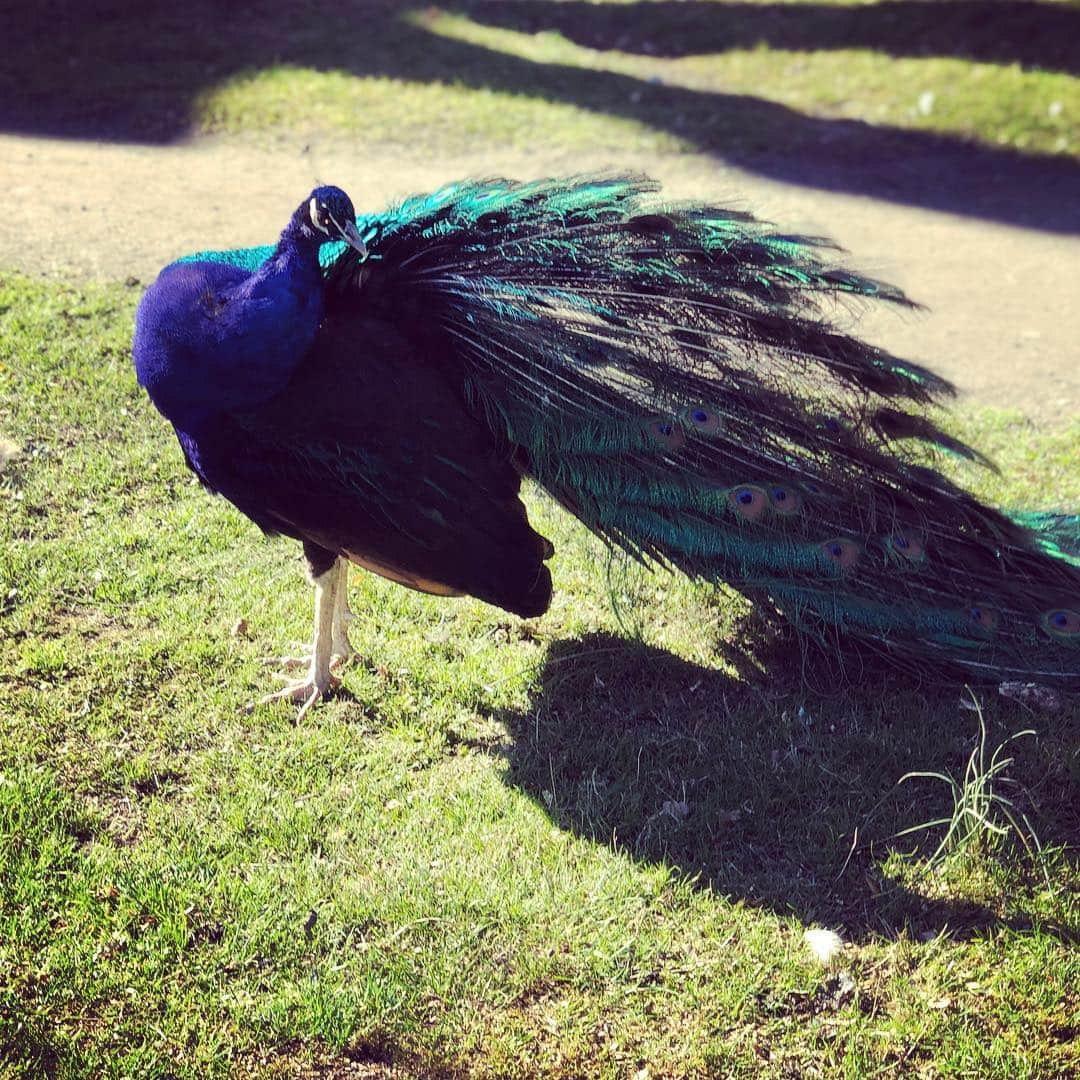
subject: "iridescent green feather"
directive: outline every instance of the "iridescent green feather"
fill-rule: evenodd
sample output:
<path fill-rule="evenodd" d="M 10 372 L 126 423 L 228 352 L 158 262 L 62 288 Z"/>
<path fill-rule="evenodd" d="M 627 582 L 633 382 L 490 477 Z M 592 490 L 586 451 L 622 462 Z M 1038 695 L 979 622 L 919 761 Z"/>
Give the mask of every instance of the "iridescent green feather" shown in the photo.
<path fill-rule="evenodd" d="M 929 469 L 911 447 L 935 447 L 981 459 L 930 421 L 925 409 L 952 388 L 932 372 L 861 342 L 831 322 L 836 301 L 866 300 L 909 306 L 901 291 L 846 268 L 826 240 L 781 233 L 741 212 L 659 202 L 657 184 L 632 176 L 590 176 L 525 184 L 496 180 L 461 182 L 357 220 L 370 252 L 366 260 L 339 244 L 322 250 L 329 288 L 355 295 L 355 303 L 404 326 L 425 325 L 433 357 L 461 387 L 463 397 L 521 467 L 606 541 L 634 556 L 767 599 L 808 635 L 839 631 L 875 642 L 892 655 L 958 668 L 966 675 L 1053 678 L 1080 685 L 1080 516 L 1003 515 Z M 193 255 L 253 269 L 271 254 L 268 247 Z"/>

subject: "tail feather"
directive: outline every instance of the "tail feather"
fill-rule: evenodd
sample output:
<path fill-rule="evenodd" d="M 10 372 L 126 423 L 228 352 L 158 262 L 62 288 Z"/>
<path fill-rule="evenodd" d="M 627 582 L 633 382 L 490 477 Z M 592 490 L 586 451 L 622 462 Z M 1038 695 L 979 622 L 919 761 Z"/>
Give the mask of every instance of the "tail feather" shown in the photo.
<path fill-rule="evenodd" d="M 823 638 L 839 631 L 876 642 L 892 654 L 990 676 L 1029 674 L 1080 685 L 1080 519 L 1064 515 L 1008 516 L 982 503 L 925 463 L 934 448 L 987 465 L 987 459 L 938 427 L 926 410 L 953 389 L 934 373 L 840 331 L 831 319 L 834 304 L 870 300 L 910 309 L 903 292 L 844 267 L 827 241 L 775 231 L 746 213 L 657 201 L 657 184 L 629 175 L 517 184 L 503 180 L 460 183 L 357 221 L 371 254 L 366 262 L 350 249 L 324 248 L 329 285 L 396 319 L 416 315 L 436 328 L 440 358 L 472 407 L 527 473 L 598 535 L 635 557 L 767 598 L 804 632 Z"/>

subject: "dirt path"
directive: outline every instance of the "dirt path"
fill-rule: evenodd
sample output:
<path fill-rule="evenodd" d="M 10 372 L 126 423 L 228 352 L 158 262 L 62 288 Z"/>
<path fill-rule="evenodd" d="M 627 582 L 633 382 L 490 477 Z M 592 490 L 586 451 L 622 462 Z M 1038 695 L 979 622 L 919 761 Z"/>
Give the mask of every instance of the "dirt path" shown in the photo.
<path fill-rule="evenodd" d="M 924 362 L 954 380 L 965 394 L 988 404 L 1016 407 L 1039 421 L 1062 422 L 1080 414 L 1080 238 L 1055 235 L 769 181 L 696 155 L 665 156 L 642 161 L 613 162 L 611 156 L 492 154 L 422 160 L 354 144 L 304 148 L 292 143 L 264 144 L 207 138 L 181 146 L 151 147 L 0 135 L 0 180 L 8 198 L 0 222 L 0 266 L 48 276 L 150 279 L 173 256 L 200 249 L 262 243 L 272 240 L 303 193 L 318 179 L 346 187 L 361 208 L 376 208 L 395 196 L 432 188 L 456 177 L 496 173 L 525 177 L 621 164 L 641 168 L 663 181 L 672 196 L 704 198 L 749 209 L 788 228 L 830 236 L 849 249 L 858 268 L 898 283 L 931 311 L 917 316 L 872 311 L 859 319 L 858 332 L 895 351 Z"/>

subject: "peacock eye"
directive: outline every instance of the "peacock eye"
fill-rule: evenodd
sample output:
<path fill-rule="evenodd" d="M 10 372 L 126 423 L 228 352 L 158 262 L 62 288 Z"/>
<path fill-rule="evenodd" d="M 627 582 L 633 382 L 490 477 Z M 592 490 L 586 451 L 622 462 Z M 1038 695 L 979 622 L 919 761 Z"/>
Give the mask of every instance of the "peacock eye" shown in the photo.
<path fill-rule="evenodd" d="M 773 512 L 782 517 L 792 517 L 801 511 L 802 501 L 798 493 L 791 488 L 781 485 L 773 485 L 767 490 Z"/>
<path fill-rule="evenodd" d="M 1071 641 L 1080 638 L 1080 610 L 1062 609 L 1057 609 L 1046 613 L 1042 618 L 1042 624 L 1048 632 L 1059 639 Z"/>
<path fill-rule="evenodd" d="M 980 603 L 970 605 L 966 612 L 967 622 L 974 628 L 985 633 L 989 633 L 997 629 L 1000 622 L 1000 616 L 997 610 Z"/>
<path fill-rule="evenodd" d="M 671 420 L 665 417 L 651 419 L 644 427 L 653 440 L 670 450 L 678 450 L 685 442 L 685 437 L 681 429 Z"/>
<path fill-rule="evenodd" d="M 842 571 L 848 571 L 855 567 L 860 561 L 861 551 L 858 544 L 849 538 L 836 538 L 822 543 L 819 549 L 829 562 Z"/>
<path fill-rule="evenodd" d="M 703 405 L 699 405 L 689 408 L 684 415 L 700 434 L 710 435 L 719 433 L 722 427 L 722 423 L 718 414 Z"/>
<path fill-rule="evenodd" d="M 885 542 L 887 549 L 890 553 L 908 564 L 919 564 L 923 562 L 925 557 L 925 549 L 922 539 L 914 534 L 897 532 L 887 536 Z"/>
<path fill-rule="evenodd" d="M 760 517 L 768 504 L 764 490 L 754 485 L 741 485 L 727 492 L 728 503 L 740 518 L 747 521 L 755 521 Z"/>
<path fill-rule="evenodd" d="M 315 228 L 322 232 L 327 233 L 328 229 L 325 219 L 327 212 L 327 208 L 325 203 L 320 203 L 314 198 L 312 198 L 309 205 L 309 217 L 312 224 Z"/>

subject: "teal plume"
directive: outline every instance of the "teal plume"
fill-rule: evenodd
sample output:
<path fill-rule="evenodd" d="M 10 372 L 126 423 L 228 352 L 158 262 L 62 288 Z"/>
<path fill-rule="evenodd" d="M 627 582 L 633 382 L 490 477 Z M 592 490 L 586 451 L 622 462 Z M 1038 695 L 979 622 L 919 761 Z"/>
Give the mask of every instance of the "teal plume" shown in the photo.
<path fill-rule="evenodd" d="M 296 358 L 301 384 L 289 390 L 289 402 L 324 377 L 328 395 L 357 408 L 392 360 L 372 362 L 372 326 L 392 328 L 394 354 L 431 375 L 484 454 L 529 477 L 607 544 L 646 565 L 733 587 L 785 616 L 803 634 L 841 650 L 856 638 L 901 662 L 966 678 L 1033 679 L 1080 687 L 1080 517 L 1067 514 L 1011 515 L 987 505 L 928 465 L 927 448 L 987 464 L 983 456 L 936 426 L 932 406 L 953 392 L 935 373 L 850 336 L 829 319 L 836 302 L 913 306 L 900 290 L 847 269 L 827 240 L 784 233 L 740 211 L 660 201 L 658 185 L 635 176 L 587 176 L 523 184 L 499 179 L 456 183 L 355 220 L 362 244 L 328 241 L 317 249 L 325 322 L 335 327 L 334 366 L 320 375 L 320 337 Z M 533 615 L 547 603 L 549 545 L 530 531 L 515 536 L 533 555 L 521 565 L 492 565 L 489 572 L 533 575 L 519 606 L 500 600 L 500 589 L 460 570 L 451 555 L 400 565 L 384 553 L 397 547 L 381 538 L 417 516 L 405 493 L 424 490 L 425 454 L 379 463 L 382 448 L 360 430 L 338 460 L 311 465 L 318 455 L 291 432 L 312 484 L 346 492 L 354 525 L 295 524 L 296 514 L 272 507 L 271 527 L 427 591 L 466 592 Z M 246 411 L 229 401 L 245 437 L 246 471 L 251 474 L 286 409 L 259 401 Z M 194 255 L 186 261 L 255 276 L 275 254 L 270 247 Z M 420 507 L 428 527 L 445 531 L 425 544 L 448 551 L 489 541 L 454 529 L 444 505 Z M 257 483 L 230 476 L 220 483 L 202 478 L 267 527 Z M 445 420 L 435 397 L 409 427 L 416 439 Z M 492 500 L 516 499 L 517 484 L 485 480 Z M 463 456 L 453 466 L 468 479 L 473 459 Z M 184 446 L 195 468 L 200 447 Z"/>

